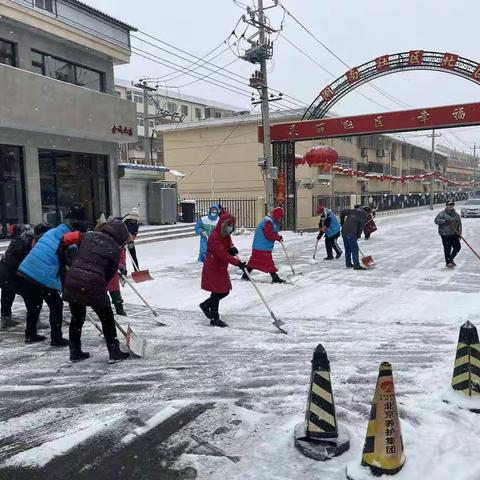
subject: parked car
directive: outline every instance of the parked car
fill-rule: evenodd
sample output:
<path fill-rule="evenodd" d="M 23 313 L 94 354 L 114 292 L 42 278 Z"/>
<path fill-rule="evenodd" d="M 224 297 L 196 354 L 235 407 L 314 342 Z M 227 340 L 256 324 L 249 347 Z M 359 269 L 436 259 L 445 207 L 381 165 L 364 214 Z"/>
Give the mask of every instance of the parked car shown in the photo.
<path fill-rule="evenodd" d="M 480 217 L 480 198 L 474 198 L 468 200 L 462 205 L 460 210 L 461 216 L 462 217 Z"/>

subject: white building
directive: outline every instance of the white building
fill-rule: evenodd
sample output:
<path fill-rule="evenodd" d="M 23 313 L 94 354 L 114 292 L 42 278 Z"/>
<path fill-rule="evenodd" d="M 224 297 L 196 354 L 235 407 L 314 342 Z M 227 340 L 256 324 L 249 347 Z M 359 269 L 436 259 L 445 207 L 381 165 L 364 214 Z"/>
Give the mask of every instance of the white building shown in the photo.
<path fill-rule="evenodd" d="M 155 132 L 156 128 L 167 123 L 182 123 L 205 120 L 213 118 L 224 118 L 249 113 L 240 107 L 180 93 L 176 90 L 168 90 L 159 88 L 156 92 L 149 93 L 149 102 L 148 111 L 149 117 L 156 117 L 148 119 L 148 132 L 152 142 L 152 164 L 157 165 L 163 165 L 164 161 L 163 152 L 163 137 Z M 145 158 L 144 145 L 145 127 L 143 90 L 134 86 L 131 82 L 115 78 L 115 92 L 121 98 L 136 103 L 137 115 L 137 126 L 138 142 L 123 147 L 122 158 L 123 162 L 144 163 Z"/>

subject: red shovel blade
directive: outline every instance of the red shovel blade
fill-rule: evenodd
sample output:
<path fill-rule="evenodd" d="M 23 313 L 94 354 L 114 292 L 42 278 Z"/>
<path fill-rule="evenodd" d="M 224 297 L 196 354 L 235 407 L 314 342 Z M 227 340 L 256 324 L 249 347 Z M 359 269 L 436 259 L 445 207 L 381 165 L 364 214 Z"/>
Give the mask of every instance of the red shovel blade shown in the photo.
<path fill-rule="evenodd" d="M 154 280 L 154 279 L 150 274 L 149 270 L 142 270 L 140 271 L 136 271 L 132 272 L 131 276 L 135 283 L 140 283 L 142 282 Z"/>
<path fill-rule="evenodd" d="M 374 260 L 373 260 L 372 256 L 369 255 L 362 258 L 362 262 L 366 269 L 367 268 L 372 268 L 375 264 Z"/>

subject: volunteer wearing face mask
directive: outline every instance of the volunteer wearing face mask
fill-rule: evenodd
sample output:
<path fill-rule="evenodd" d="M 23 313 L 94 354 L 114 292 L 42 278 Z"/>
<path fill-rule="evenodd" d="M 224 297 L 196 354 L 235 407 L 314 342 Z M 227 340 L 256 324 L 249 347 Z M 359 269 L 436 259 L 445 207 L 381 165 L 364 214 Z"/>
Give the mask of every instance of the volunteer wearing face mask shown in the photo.
<path fill-rule="evenodd" d="M 202 272 L 202 277 L 201 288 L 212 293 L 209 298 L 199 305 L 200 307 L 209 320 L 212 326 L 223 327 L 229 326 L 224 321 L 220 320 L 219 313 L 219 304 L 220 300 L 228 296 L 232 286 L 228 271 L 228 265 L 230 264 L 245 270 L 246 264 L 240 261 L 235 257 L 238 253 L 232 242 L 231 235 L 235 228 L 235 218 L 227 213 L 223 213 L 220 217 L 216 227 L 212 232 L 208 240 L 206 256 Z"/>
<path fill-rule="evenodd" d="M 275 242 L 284 240 L 279 234 L 281 221 L 284 216 L 284 211 L 282 207 L 277 207 L 268 214 L 257 227 L 252 246 L 252 254 L 248 263 L 247 271 L 258 270 L 270 274 L 273 283 L 277 283 L 282 284 L 287 282 L 278 276 L 278 270 L 275 265 L 272 254 Z M 249 280 L 248 276 L 244 273 L 242 280 Z"/>
<path fill-rule="evenodd" d="M 216 204 L 212 204 L 209 210 L 209 214 L 200 218 L 197 222 L 194 229 L 196 234 L 200 236 L 200 248 L 198 260 L 200 262 L 204 262 L 205 260 L 207 249 L 207 242 L 209 237 L 211 233 L 217 225 L 219 220 L 220 210 L 220 206 Z"/>

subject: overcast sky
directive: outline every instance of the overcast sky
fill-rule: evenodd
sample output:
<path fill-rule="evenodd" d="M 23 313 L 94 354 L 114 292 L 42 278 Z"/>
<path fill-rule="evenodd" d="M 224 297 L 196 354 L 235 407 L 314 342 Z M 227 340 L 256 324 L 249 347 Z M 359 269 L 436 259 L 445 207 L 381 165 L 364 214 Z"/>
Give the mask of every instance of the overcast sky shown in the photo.
<path fill-rule="evenodd" d="M 419 49 L 455 53 L 480 62 L 477 36 L 480 13 L 480 2 L 473 0 L 345 0 L 336 2 L 324 0 L 282 0 L 283 4 L 320 40 L 349 65 L 356 66 L 384 54 Z M 200 57 L 216 47 L 228 37 L 245 10 L 236 5 L 233 0 L 181 0 L 176 1 L 156 0 L 82 0 L 87 3 L 112 15 L 161 40 Z M 272 87 L 308 104 L 312 102 L 322 88 L 348 69 L 317 43 L 287 14 L 282 34 L 334 75 L 329 74 L 299 52 L 281 36 L 275 41 L 274 58 L 271 64 L 270 83 Z M 456 76 L 437 72 L 416 71 L 393 74 L 374 81 L 376 85 L 409 106 L 420 107 L 480 101 L 480 86 Z M 185 85 L 198 79 L 185 75 L 175 78 L 179 73 L 167 67 L 141 57 L 136 51 L 129 66 L 117 67 L 116 76 L 132 81 L 144 77 L 164 77 L 165 83 L 172 91 L 209 98 L 250 109 L 250 98 L 201 81 Z M 345 115 L 409 108 L 387 98 L 366 84 L 358 90 L 373 101 L 352 92 L 335 105 L 334 112 Z M 466 151 L 475 141 L 480 142 L 480 128 L 443 131 L 442 142 Z M 247 80 L 256 67 L 238 59 L 226 68 L 245 77 L 245 86 L 235 81 L 241 79 L 223 71 L 229 78 L 214 75 L 210 77 L 248 91 Z M 141 50 L 157 55 L 162 63 L 189 66 L 195 59 L 177 51 L 189 60 L 180 59 L 134 38 L 131 43 Z M 216 65 L 223 66 L 235 60 L 235 54 L 230 49 L 212 61 Z M 283 10 L 278 7 L 267 12 L 273 27 L 281 25 Z M 172 51 L 170 47 L 136 33 L 132 35 Z M 240 36 L 245 30 L 246 26 L 241 20 L 235 31 Z M 200 68 L 194 73 L 202 77 L 213 72 Z M 225 44 L 212 55 L 218 54 L 229 47 Z M 237 3 L 253 4 L 253 0 L 243 0 Z M 265 5 L 272 5 L 272 0 L 265 0 Z M 230 43 L 235 42 L 236 37 L 230 37 Z M 240 52 L 247 45 L 243 41 Z"/>

